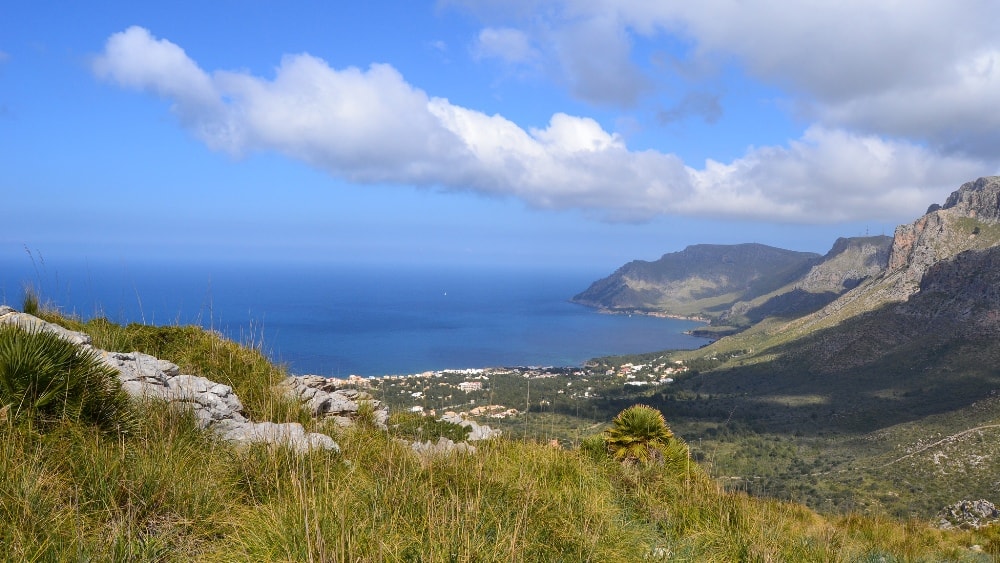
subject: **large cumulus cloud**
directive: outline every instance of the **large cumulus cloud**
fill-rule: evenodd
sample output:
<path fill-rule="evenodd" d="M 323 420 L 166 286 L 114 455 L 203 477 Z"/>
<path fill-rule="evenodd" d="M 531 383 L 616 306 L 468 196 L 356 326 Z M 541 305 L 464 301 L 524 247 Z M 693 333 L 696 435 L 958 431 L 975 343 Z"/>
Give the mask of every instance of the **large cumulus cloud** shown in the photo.
<path fill-rule="evenodd" d="M 755 147 L 731 163 L 707 162 L 701 169 L 690 166 L 671 153 L 630 150 L 622 138 L 589 118 L 556 113 L 545 125 L 525 128 L 500 115 L 489 115 L 430 95 L 407 82 L 392 66 L 377 63 L 365 68 L 332 68 L 324 61 L 306 54 L 284 56 L 271 78 L 223 70 L 206 72 L 177 45 L 138 26 L 112 35 L 93 63 L 94 74 L 112 83 L 154 94 L 168 100 L 179 122 L 210 147 L 238 156 L 251 151 L 275 151 L 355 182 L 375 184 L 391 183 L 514 197 L 539 208 L 578 209 L 604 219 L 631 221 L 672 214 L 792 221 L 843 220 L 907 216 L 932 201 L 928 195 L 987 169 L 982 161 L 957 154 L 941 154 L 911 140 L 889 140 L 868 132 L 844 129 L 837 120 L 816 125 L 784 147 Z M 484 43 L 518 61 L 521 53 L 532 53 L 516 34 L 487 36 Z M 870 197 L 875 185 L 892 187 Z M 624 11 L 614 21 L 630 21 Z"/>

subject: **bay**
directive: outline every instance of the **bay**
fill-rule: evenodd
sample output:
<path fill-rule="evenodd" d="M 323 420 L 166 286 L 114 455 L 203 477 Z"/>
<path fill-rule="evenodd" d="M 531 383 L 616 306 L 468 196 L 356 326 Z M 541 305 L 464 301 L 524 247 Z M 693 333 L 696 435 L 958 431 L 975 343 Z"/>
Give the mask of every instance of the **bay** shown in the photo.
<path fill-rule="evenodd" d="M 405 374 L 434 370 L 500 366 L 578 366 L 593 357 L 699 347 L 707 341 L 682 334 L 700 323 L 635 315 L 606 315 L 567 301 L 604 273 L 585 270 L 356 265 L 159 263 L 65 261 L 55 264 L 26 259 L 0 264 L 0 300 L 19 308 L 25 284 L 32 284 L 46 300 L 63 311 L 86 319 L 101 315 L 119 323 L 192 324 L 219 331 L 238 342 L 258 345 L 274 360 L 286 364 L 292 373 L 331 376 Z"/>

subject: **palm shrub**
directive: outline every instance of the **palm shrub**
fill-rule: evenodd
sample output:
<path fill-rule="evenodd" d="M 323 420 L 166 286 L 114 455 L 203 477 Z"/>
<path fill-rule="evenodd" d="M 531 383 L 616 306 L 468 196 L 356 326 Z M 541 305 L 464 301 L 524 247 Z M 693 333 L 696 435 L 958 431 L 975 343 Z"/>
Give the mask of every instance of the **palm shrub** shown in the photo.
<path fill-rule="evenodd" d="M 657 410 L 645 405 L 635 405 L 624 410 L 613 419 L 612 426 L 604 432 L 605 443 L 613 458 L 624 463 L 640 462 L 644 463 L 662 458 L 662 449 L 674 438 L 661 413 Z"/>
<path fill-rule="evenodd" d="M 6 408 L 14 421 L 26 421 L 32 424 L 49 422 L 61 419 L 93 424 L 106 431 L 124 432 L 130 429 L 133 419 L 127 395 L 122 391 L 115 370 L 101 361 L 92 350 L 82 348 L 51 333 L 36 329 L 26 330 L 14 325 L 1 325 L 0 330 L 0 408 Z"/>

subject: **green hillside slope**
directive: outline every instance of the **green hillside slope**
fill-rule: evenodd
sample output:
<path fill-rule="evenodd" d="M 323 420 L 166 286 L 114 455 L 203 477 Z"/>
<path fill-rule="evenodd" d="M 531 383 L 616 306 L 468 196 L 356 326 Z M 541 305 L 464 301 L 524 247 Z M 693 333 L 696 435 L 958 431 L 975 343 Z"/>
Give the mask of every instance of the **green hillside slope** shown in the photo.
<path fill-rule="evenodd" d="M 746 301 L 773 291 L 800 277 L 809 270 L 819 256 L 811 253 L 789 251 L 758 244 L 736 245 L 693 245 L 680 252 L 666 254 L 657 261 L 633 261 L 621 267 L 609 277 L 594 282 L 588 289 L 572 298 L 574 302 L 611 311 L 626 311 L 654 312 L 682 316 L 719 314 L 738 301 Z"/>

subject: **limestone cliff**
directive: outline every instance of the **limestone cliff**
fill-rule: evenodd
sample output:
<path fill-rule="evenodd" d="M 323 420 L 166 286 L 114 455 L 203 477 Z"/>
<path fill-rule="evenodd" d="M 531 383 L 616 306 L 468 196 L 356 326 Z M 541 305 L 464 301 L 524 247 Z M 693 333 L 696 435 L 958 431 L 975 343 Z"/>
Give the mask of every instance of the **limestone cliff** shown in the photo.
<path fill-rule="evenodd" d="M 917 291 L 920 280 L 929 266 L 966 250 L 989 248 L 999 242 L 990 236 L 981 237 L 983 226 L 1000 223 L 1000 176 L 985 177 L 964 184 L 949 196 L 942 207 L 933 206 L 927 214 L 910 224 L 897 227 L 890 256 L 888 270 L 890 274 L 901 273 L 906 290 Z"/>
<path fill-rule="evenodd" d="M 789 323 L 781 332 L 803 335 L 818 329 L 832 326 L 851 318 L 894 304 L 907 301 L 921 290 L 921 283 L 929 269 L 953 258 L 964 252 L 990 249 L 1000 244 L 1000 218 L 997 207 L 1000 196 L 1000 177 L 986 177 L 964 184 L 949 196 L 944 205 L 932 205 L 926 214 L 911 223 L 897 227 L 889 253 L 887 267 L 884 272 L 865 281 L 818 311 Z"/>

